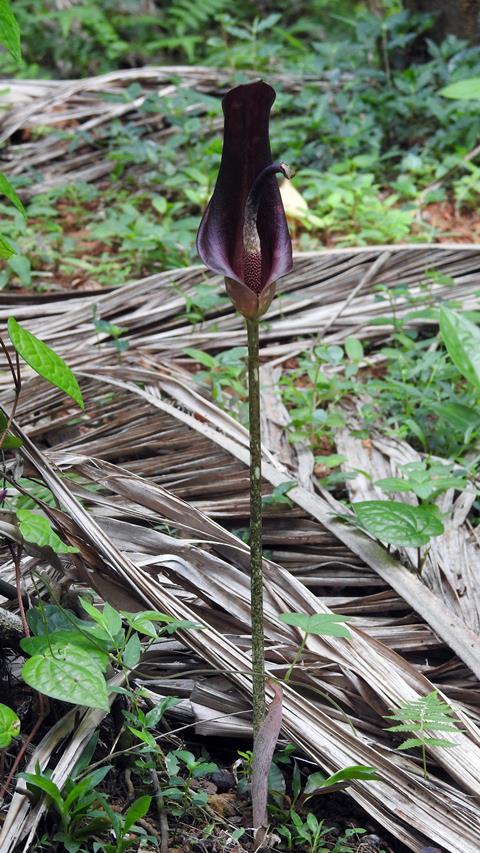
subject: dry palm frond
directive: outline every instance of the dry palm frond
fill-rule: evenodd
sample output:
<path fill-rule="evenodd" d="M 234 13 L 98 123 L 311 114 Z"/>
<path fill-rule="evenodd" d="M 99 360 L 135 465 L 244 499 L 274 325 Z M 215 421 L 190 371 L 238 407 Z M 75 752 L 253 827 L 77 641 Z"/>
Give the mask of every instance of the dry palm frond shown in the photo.
<path fill-rule="evenodd" d="M 20 191 L 28 199 L 38 193 L 75 183 L 96 181 L 112 172 L 115 164 L 95 137 L 95 132 L 116 120 L 127 120 L 137 129 L 148 129 L 149 140 L 160 143 L 174 132 L 168 119 L 172 99 L 182 98 L 182 113 L 204 116 L 213 100 L 211 96 L 219 94 L 232 86 L 234 75 L 228 70 L 190 66 L 165 66 L 113 71 L 99 76 L 74 80 L 3 80 L 3 104 L 8 107 L 0 120 L 0 143 L 9 140 L 17 131 L 24 130 L 28 140 L 18 145 L 12 143 L 2 153 L 2 170 L 11 175 L 30 174 L 42 171 L 42 180 L 37 183 L 32 181 Z M 328 74 L 322 79 L 313 76 L 309 82 L 321 91 L 336 88 L 351 78 L 347 73 L 331 79 Z M 296 92 L 304 85 L 305 79 L 286 74 L 270 75 L 273 83 L 276 79 L 287 90 Z M 64 130 L 74 130 L 77 144 L 73 151 Z M 155 99 L 159 108 L 149 112 L 144 106 L 148 98 Z M 40 138 L 32 138 L 32 130 L 42 127 Z M 215 124 L 210 120 L 204 132 L 211 133 Z M 47 126 L 51 133 L 44 134 Z"/>
<path fill-rule="evenodd" d="M 426 270 L 439 269 L 456 280 L 456 297 L 473 306 L 480 252 L 470 247 L 412 247 L 327 252 L 301 257 L 282 288 L 285 295 L 267 317 L 263 333 L 267 398 L 264 461 L 265 490 L 294 478 L 302 484 L 288 492 L 294 507 L 272 506 L 265 510 L 265 544 L 272 556 L 265 563 L 267 664 L 273 676 L 282 676 L 300 641 L 294 630 L 277 620 L 280 612 L 340 612 L 353 615 L 352 640 L 310 637 L 295 683 L 285 690 L 284 732 L 329 772 L 354 762 L 377 766 L 384 782 L 352 784 L 351 795 L 415 851 L 425 838 L 450 850 L 477 851 L 480 816 L 470 797 L 480 793 L 480 737 L 476 725 L 479 715 L 480 640 L 464 623 L 465 610 L 449 610 L 434 577 L 430 589 L 376 543 L 334 517 L 340 505 L 312 491 L 311 462 L 307 450 L 292 449 L 281 434 L 287 418 L 273 388 L 279 369 L 273 362 L 300 347 L 295 335 L 315 335 L 328 326 L 326 340 L 339 341 L 361 327 L 362 336 L 383 341 L 387 329 L 370 323 L 384 310 L 374 299 L 374 284 L 406 281 L 419 294 Z M 36 302 L 11 298 L 15 316 L 65 356 L 81 380 L 87 404 L 86 416 L 73 421 L 74 410 L 56 390 L 27 375 L 17 416 L 26 434 L 23 456 L 26 472 L 33 468 L 53 492 L 63 509 L 50 511 L 58 530 L 81 548 L 78 569 L 86 581 L 114 603 L 122 596 L 122 608 L 155 607 L 178 618 L 191 618 L 204 624 L 204 631 L 186 633 L 183 639 L 210 673 L 223 673 L 245 697 L 250 694 L 248 548 L 225 526 L 244 527 L 248 517 L 248 437 L 244 427 L 200 393 L 182 361 L 182 348 L 193 345 L 216 351 L 244 342 L 240 319 L 223 308 L 192 329 L 184 317 L 184 301 L 172 287 L 191 293 L 204 274 L 196 268 L 165 273 L 103 295 L 47 300 L 41 322 Z M 432 750 L 432 778 L 425 783 L 413 758 L 399 757 L 382 727 L 382 714 L 436 688 L 451 705 L 463 726 L 451 750 Z M 100 306 L 101 317 L 126 326 L 130 347 L 120 362 L 101 334 L 98 343 L 90 318 L 93 300 Z M 160 694 L 166 683 L 162 661 L 149 661 Z M 440 661 L 418 663 L 423 649 L 441 650 Z M 432 299 L 438 300 L 452 291 L 449 287 L 433 283 Z M 200 702 L 197 720 L 210 717 L 215 710 Z M 58 472 L 74 472 L 78 478 L 66 482 Z M 10 393 L 4 380 L 2 398 L 7 408 Z M 191 695 L 203 693 L 200 674 Z M 436 774 L 436 765 L 447 775 L 444 783 Z M 388 447 L 379 445 L 379 452 L 388 457 Z M 44 448 L 37 451 L 28 437 Z"/>

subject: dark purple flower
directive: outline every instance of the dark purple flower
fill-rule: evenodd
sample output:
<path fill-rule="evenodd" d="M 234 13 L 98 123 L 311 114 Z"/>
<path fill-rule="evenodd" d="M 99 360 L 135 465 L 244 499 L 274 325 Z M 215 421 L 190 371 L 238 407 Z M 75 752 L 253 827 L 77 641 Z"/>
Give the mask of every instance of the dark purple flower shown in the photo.
<path fill-rule="evenodd" d="M 261 81 L 236 87 L 228 92 L 223 100 L 224 121 L 224 139 L 221 163 L 214 192 L 201 222 L 197 237 L 197 249 L 202 260 L 208 268 L 225 276 L 227 292 L 238 310 L 247 317 L 258 317 L 266 311 L 273 297 L 276 280 L 292 269 L 292 248 L 283 206 L 275 175 L 278 171 L 289 177 L 288 166 L 273 162 L 269 142 L 269 115 L 276 95 L 272 87 Z"/>

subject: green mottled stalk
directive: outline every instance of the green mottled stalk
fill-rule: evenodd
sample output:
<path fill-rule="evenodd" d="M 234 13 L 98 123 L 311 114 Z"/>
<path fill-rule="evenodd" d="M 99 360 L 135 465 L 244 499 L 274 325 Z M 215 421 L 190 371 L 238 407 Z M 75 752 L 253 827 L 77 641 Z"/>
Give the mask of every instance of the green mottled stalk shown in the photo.
<path fill-rule="evenodd" d="M 248 338 L 249 409 L 250 455 L 250 544 L 251 590 L 252 650 L 253 684 L 252 698 L 253 702 L 253 721 L 254 735 L 256 735 L 265 716 L 264 649 L 263 600 L 262 555 L 262 506 L 261 483 L 261 435 L 260 412 L 259 355 L 259 319 L 246 319 Z"/>

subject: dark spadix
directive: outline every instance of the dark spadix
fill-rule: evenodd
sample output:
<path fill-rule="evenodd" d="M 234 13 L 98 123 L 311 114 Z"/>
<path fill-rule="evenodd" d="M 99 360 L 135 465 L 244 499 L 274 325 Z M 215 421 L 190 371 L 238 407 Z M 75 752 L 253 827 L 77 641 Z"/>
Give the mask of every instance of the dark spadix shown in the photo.
<path fill-rule="evenodd" d="M 247 318 L 258 317 L 268 309 L 274 294 L 276 280 L 292 269 L 292 247 L 282 202 L 275 175 L 279 172 L 290 178 L 288 167 L 281 163 L 273 162 L 269 140 L 269 122 L 270 110 L 275 98 L 275 90 L 262 81 L 235 87 L 223 98 L 224 124 L 224 139 L 221 163 L 214 192 L 202 219 L 197 236 L 197 248 L 202 261 L 213 271 L 225 276 L 226 289 L 234 305 Z"/>

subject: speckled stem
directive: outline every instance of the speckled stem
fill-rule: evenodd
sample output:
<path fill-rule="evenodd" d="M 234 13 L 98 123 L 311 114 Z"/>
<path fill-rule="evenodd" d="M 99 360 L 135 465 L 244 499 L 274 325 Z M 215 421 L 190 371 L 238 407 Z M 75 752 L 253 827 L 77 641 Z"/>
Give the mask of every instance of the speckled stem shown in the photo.
<path fill-rule="evenodd" d="M 261 434 L 260 411 L 259 356 L 259 325 L 258 318 L 246 320 L 248 339 L 249 408 L 250 456 L 250 544 L 251 590 L 252 651 L 253 685 L 252 699 L 253 703 L 253 721 L 254 737 L 257 734 L 265 715 L 265 685 L 263 605 L 262 548 L 262 506 L 261 483 Z"/>

